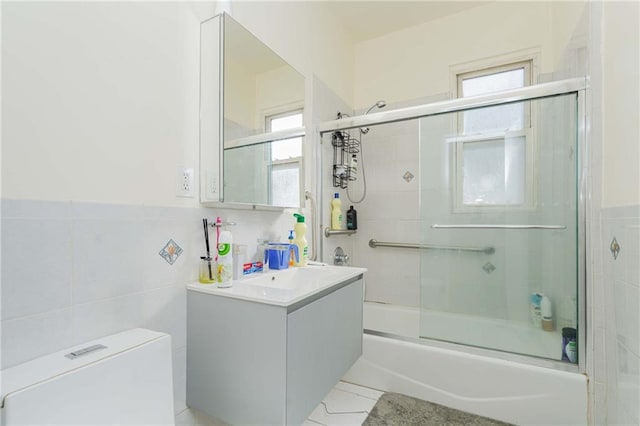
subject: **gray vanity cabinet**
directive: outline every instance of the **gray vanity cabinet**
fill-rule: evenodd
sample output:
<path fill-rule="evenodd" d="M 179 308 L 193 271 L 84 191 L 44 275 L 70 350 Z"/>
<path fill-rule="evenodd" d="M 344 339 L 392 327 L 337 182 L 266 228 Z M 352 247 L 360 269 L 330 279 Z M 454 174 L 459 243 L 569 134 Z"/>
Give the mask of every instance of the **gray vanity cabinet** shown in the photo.
<path fill-rule="evenodd" d="M 187 353 L 187 405 L 231 424 L 282 425 L 302 424 L 313 410 L 360 356 L 362 352 L 362 328 L 363 282 L 361 275 L 287 306 L 245 300 L 189 290 L 187 297 L 188 334 Z"/>

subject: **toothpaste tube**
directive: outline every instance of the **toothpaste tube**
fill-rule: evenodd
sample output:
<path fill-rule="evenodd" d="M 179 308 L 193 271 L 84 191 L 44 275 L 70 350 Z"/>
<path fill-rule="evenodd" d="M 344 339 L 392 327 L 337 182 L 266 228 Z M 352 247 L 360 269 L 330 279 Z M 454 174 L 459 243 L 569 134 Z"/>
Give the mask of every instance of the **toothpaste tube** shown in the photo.
<path fill-rule="evenodd" d="M 257 272 L 262 272 L 264 268 L 263 262 L 259 261 L 257 262 L 251 262 L 243 264 L 243 275 L 246 275 Z"/>

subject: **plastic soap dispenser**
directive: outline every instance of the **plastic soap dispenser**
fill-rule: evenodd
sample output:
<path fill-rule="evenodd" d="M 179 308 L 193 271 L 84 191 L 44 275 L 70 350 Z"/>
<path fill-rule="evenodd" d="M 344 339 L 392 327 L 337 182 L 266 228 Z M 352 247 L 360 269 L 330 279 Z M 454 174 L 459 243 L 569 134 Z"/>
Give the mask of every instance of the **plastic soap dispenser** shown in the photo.
<path fill-rule="evenodd" d="M 294 227 L 295 235 L 293 242 L 298 248 L 299 257 L 298 258 L 298 262 L 294 261 L 294 266 L 306 266 L 308 259 L 308 244 L 305 235 L 307 227 L 305 223 L 305 219 L 303 215 L 297 213 L 293 213 L 294 217 L 296 217 L 296 223 Z"/>
<path fill-rule="evenodd" d="M 293 230 L 289 230 L 289 234 L 288 239 L 290 244 L 293 245 L 294 243 L 294 232 Z M 293 266 L 295 262 L 295 257 L 293 252 L 291 252 L 290 255 L 289 262 L 289 266 Z"/>
<path fill-rule="evenodd" d="M 331 202 L 331 230 L 339 230 L 343 229 L 342 223 L 343 221 L 342 210 L 341 206 L 341 201 L 339 197 L 339 193 L 336 192 L 334 195 L 334 199 Z"/>

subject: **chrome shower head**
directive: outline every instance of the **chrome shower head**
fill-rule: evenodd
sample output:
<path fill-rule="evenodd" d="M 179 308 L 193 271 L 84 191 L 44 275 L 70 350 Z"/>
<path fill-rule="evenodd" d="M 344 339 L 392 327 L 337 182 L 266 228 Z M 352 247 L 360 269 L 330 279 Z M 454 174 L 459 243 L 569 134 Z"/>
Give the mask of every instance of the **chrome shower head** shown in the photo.
<path fill-rule="evenodd" d="M 368 114 L 371 110 L 377 107 L 378 108 L 384 108 L 386 105 L 386 101 L 382 100 L 379 100 L 366 111 L 364 115 Z M 361 128 L 360 131 L 362 134 L 366 134 L 371 130 L 367 127 L 363 128 Z"/>
<path fill-rule="evenodd" d="M 369 113 L 371 110 L 377 107 L 378 108 L 383 108 L 386 106 L 386 102 L 383 100 L 379 100 L 368 109 L 365 113 L 365 115 Z"/>

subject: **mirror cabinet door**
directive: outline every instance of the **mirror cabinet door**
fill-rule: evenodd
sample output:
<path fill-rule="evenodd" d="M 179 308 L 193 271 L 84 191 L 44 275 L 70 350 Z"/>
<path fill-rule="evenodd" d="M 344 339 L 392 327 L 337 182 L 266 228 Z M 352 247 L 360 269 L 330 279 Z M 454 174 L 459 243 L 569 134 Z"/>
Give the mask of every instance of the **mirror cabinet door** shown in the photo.
<path fill-rule="evenodd" d="M 303 201 L 304 103 L 304 77 L 228 15 L 222 14 L 202 23 L 201 40 L 201 203 L 219 202 L 276 207 L 299 207 Z"/>
<path fill-rule="evenodd" d="M 200 62 L 200 202 L 204 204 L 219 202 L 222 198 L 223 167 L 222 156 L 223 148 L 221 143 L 223 134 L 222 119 L 222 40 L 221 36 L 222 24 L 222 14 L 201 23 Z"/>

